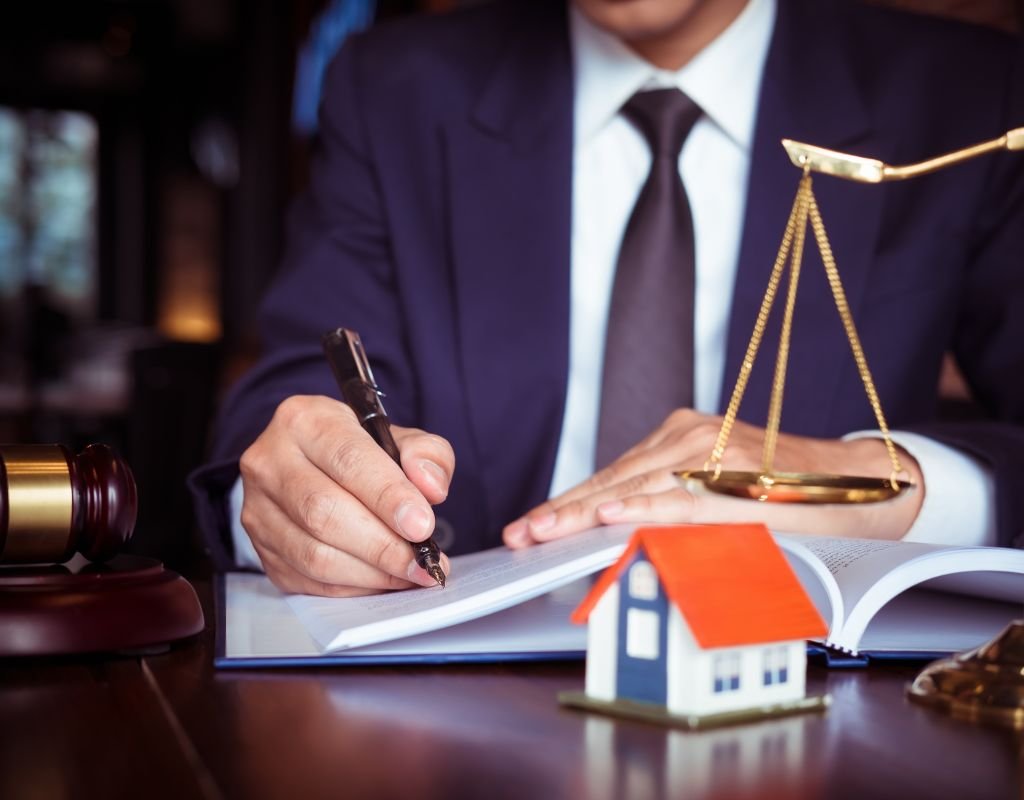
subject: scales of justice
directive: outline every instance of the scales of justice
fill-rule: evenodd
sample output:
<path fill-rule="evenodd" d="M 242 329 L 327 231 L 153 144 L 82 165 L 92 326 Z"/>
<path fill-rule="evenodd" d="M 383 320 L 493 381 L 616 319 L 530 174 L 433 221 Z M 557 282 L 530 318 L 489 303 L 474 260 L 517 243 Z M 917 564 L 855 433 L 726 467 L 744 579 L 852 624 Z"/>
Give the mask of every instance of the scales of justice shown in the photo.
<path fill-rule="evenodd" d="M 1016 128 L 995 139 L 911 165 L 893 167 L 878 160 L 838 152 L 784 138 L 782 142 L 793 164 L 803 171 L 782 240 L 727 409 L 709 459 L 701 470 L 687 470 L 677 474 L 689 488 L 769 502 L 851 504 L 889 500 L 915 488 L 899 476 L 904 475 L 851 313 L 813 189 L 812 174 L 816 172 L 861 183 L 880 183 L 915 178 L 991 152 L 1002 150 L 1024 150 L 1024 127 Z M 808 222 L 811 226 L 843 328 L 890 459 L 891 472 L 887 478 L 806 473 L 775 472 L 773 464 L 780 422 L 793 319 Z M 731 471 L 722 469 L 722 461 L 788 262 L 789 276 L 763 446 L 761 471 Z"/>
<path fill-rule="evenodd" d="M 910 165 L 892 166 L 879 160 L 852 155 L 786 139 L 782 142 L 793 164 L 803 172 L 740 371 L 711 454 L 702 469 L 677 473 L 687 488 L 765 502 L 850 504 L 889 501 L 915 488 L 900 476 L 904 474 L 855 326 L 813 189 L 813 172 L 868 184 L 912 179 L 998 150 L 1024 151 L 1024 126 L 991 140 Z M 773 464 L 780 423 L 793 318 L 808 221 L 823 262 L 829 285 L 857 368 L 888 453 L 892 472 L 885 478 L 845 475 L 775 472 Z M 1024 729 L 1024 620 L 1016 620 L 990 642 L 978 648 L 929 665 L 908 688 L 908 698 L 966 720 Z M 789 276 L 759 472 L 723 470 L 722 459 L 788 262 Z"/>

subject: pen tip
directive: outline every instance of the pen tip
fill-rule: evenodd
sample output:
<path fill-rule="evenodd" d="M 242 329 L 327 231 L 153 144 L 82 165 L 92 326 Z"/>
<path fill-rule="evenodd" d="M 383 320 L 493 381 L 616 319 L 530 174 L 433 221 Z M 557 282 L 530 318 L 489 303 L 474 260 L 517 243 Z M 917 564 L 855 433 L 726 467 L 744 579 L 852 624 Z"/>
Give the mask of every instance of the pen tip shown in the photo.
<path fill-rule="evenodd" d="M 433 563 L 427 570 L 428 572 L 441 587 L 444 588 L 446 584 L 446 578 L 445 574 L 439 565 Z"/>

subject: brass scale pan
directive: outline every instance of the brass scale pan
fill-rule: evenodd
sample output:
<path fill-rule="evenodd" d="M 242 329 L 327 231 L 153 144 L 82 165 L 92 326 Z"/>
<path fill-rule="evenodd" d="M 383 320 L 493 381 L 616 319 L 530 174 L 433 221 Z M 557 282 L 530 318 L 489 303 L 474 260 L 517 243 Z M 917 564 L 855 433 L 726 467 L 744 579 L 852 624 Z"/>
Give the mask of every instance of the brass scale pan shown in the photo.
<path fill-rule="evenodd" d="M 844 504 L 878 502 L 891 499 L 914 486 L 908 481 L 884 478 L 808 473 L 775 473 L 768 475 L 756 472 L 722 470 L 716 474 L 714 470 L 687 470 L 675 473 L 687 489 L 695 493 L 706 492 L 765 502 L 820 504 Z"/>

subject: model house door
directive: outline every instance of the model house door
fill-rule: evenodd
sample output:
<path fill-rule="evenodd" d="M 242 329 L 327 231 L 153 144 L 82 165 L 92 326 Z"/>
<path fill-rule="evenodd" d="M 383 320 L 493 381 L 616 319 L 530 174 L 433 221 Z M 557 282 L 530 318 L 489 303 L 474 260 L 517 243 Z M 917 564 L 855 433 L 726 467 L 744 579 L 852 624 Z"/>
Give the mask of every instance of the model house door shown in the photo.
<path fill-rule="evenodd" d="M 669 605 L 654 568 L 641 551 L 620 577 L 619 634 L 616 680 L 616 694 L 620 698 L 666 705 L 667 699 L 666 677 L 667 621 Z"/>

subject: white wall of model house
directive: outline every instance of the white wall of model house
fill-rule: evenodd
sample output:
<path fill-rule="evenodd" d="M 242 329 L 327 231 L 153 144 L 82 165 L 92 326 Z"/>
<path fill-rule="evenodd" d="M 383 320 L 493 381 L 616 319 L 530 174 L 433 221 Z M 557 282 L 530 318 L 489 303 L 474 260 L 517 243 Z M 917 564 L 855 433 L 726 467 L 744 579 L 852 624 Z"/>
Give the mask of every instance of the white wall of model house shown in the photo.
<path fill-rule="evenodd" d="M 689 626 L 676 606 L 670 602 L 667 635 L 667 652 L 659 655 L 667 671 L 667 709 L 670 713 L 705 715 L 800 699 L 805 697 L 806 645 L 804 640 L 763 643 L 705 650 L 697 642 Z M 588 619 L 588 639 L 585 690 L 587 695 L 597 700 L 612 701 L 618 699 L 616 685 L 618 644 L 620 636 L 629 636 L 629 631 L 618 631 L 620 592 L 620 583 L 616 582 L 609 586 L 592 610 Z M 765 673 L 771 674 L 774 680 L 766 684 Z M 735 688 L 720 689 L 723 680 L 729 687 L 736 684 Z M 717 678 L 720 690 L 715 692 Z"/>

